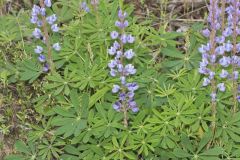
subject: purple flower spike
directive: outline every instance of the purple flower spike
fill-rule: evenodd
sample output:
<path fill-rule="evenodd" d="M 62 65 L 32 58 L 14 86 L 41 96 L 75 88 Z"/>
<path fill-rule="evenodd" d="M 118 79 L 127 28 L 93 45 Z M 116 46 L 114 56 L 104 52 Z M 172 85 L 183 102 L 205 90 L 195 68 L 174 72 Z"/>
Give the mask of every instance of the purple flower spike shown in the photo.
<path fill-rule="evenodd" d="M 59 31 L 59 27 L 58 26 L 55 22 L 57 20 L 57 16 L 54 14 L 50 16 L 47 16 L 48 11 L 47 13 L 48 7 L 52 7 L 52 3 L 51 0 L 43 0 L 43 5 L 40 1 L 39 3 L 41 3 L 41 7 L 37 5 L 33 5 L 30 22 L 34 24 L 37 26 L 32 33 L 32 35 L 35 39 L 39 39 L 42 41 L 37 41 L 44 44 L 46 46 L 45 47 L 40 46 L 42 45 L 37 45 L 34 49 L 34 51 L 37 55 L 38 53 L 38 59 L 42 64 L 42 71 L 44 72 L 48 72 L 49 70 L 49 68 L 54 69 L 53 67 L 48 65 L 52 63 L 52 57 L 50 53 L 52 50 L 53 49 L 57 51 L 59 51 L 61 50 L 61 46 L 57 43 L 52 44 L 52 37 L 49 36 L 51 36 L 53 32 L 57 32 Z M 43 53 L 45 51 L 42 49 L 46 47 L 49 56 L 47 60 L 46 57 Z M 48 61 L 49 59 L 50 63 L 48 64 L 44 62 Z M 47 29 L 47 32 L 44 31 Z M 47 21 L 42 21 L 45 20 Z M 48 29 L 50 28 L 51 30 Z"/>
<path fill-rule="evenodd" d="M 131 34 L 126 34 L 125 28 L 129 25 L 128 21 L 124 19 L 128 16 L 126 12 L 122 12 L 122 10 L 119 10 L 118 14 L 119 20 L 115 21 L 115 26 L 118 27 L 118 31 L 113 31 L 110 33 L 111 39 L 115 40 L 115 41 L 112 46 L 108 49 L 108 54 L 115 57 L 108 64 L 109 69 L 110 67 L 110 75 L 113 77 L 119 76 L 120 84 L 121 85 L 114 84 L 112 90 L 113 93 L 117 93 L 119 94 L 117 102 L 113 104 L 113 108 L 118 111 L 124 111 L 133 110 L 131 111 L 136 112 L 139 110 L 136 103 L 133 99 L 134 99 L 135 92 L 138 88 L 138 87 L 137 83 L 133 82 L 132 83 L 128 83 L 128 77 L 134 75 L 136 72 L 136 70 L 132 64 L 127 64 L 127 62 L 133 58 L 134 58 L 135 55 L 134 50 L 124 46 L 128 44 L 134 43 L 135 39 Z"/>

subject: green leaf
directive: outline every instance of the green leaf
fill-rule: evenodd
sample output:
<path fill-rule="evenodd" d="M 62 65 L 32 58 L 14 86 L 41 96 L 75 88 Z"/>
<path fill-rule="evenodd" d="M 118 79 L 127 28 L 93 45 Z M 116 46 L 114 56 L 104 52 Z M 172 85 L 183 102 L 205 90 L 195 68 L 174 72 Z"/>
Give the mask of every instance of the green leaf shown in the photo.
<path fill-rule="evenodd" d="M 175 152 L 173 152 L 176 157 L 181 158 L 187 158 L 192 156 L 192 155 L 185 151 L 181 149 L 178 148 L 173 151 Z"/>
<path fill-rule="evenodd" d="M 15 147 L 17 151 L 22 152 L 26 154 L 30 154 L 29 148 L 27 147 L 25 143 L 19 140 L 15 143 Z"/>
<path fill-rule="evenodd" d="M 25 160 L 25 158 L 23 156 L 19 155 L 8 155 L 8 156 L 3 159 L 6 160 Z"/>
<path fill-rule="evenodd" d="M 220 147 L 217 147 L 210 149 L 198 155 L 207 156 L 217 156 L 223 153 L 223 149 Z"/>
<path fill-rule="evenodd" d="M 183 52 L 181 52 L 175 48 L 173 47 L 169 48 L 171 47 L 167 48 L 162 48 L 161 51 L 163 54 L 164 55 L 175 58 L 184 58 L 184 55 L 181 53 Z"/>
<path fill-rule="evenodd" d="M 94 95 L 90 97 L 89 107 L 91 108 L 95 103 L 103 97 L 106 93 L 107 92 L 110 90 L 109 87 L 105 87 L 97 91 Z"/>

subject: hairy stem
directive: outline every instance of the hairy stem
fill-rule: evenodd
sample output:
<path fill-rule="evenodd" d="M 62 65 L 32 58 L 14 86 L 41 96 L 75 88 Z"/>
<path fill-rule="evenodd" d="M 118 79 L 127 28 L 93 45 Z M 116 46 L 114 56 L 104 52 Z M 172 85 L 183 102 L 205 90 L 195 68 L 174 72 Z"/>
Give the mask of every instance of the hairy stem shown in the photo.
<path fill-rule="evenodd" d="M 235 56 L 237 52 L 237 46 L 236 48 L 237 44 L 237 17 L 238 15 L 237 10 L 238 12 L 237 4 L 237 0 L 235 0 L 233 5 L 234 9 L 233 22 L 233 37 L 232 35 L 233 43 L 233 49 L 232 56 Z M 233 112 L 234 114 L 237 110 L 238 103 L 237 100 L 237 90 L 238 90 L 237 86 L 237 82 L 232 74 L 232 78 L 233 94 L 233 104 L 234 102 L 233 108 Z M 236 64 L 234 63 L 232 63 L 232 72 L 234 73 L 236 70 Z"/>

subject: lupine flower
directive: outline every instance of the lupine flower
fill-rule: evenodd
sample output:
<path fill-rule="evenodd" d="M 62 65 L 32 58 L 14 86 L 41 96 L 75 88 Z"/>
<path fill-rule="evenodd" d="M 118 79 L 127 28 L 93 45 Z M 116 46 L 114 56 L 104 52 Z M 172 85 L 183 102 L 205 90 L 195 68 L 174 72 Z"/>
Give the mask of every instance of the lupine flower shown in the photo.
<path fill-rule="evenodd" d="M 211 101 L 214 102 L 216 101 L 217 95 L 217 94 L 213 92 L 213 93 L 210 94 L 211 97 Z"/>
<path fill-rule="evenodd" d="M 226 52 L 230 52 L 233 48 L 233 46 L 229 40 L 224 46 L 225 46 L 225 50 Z"/>
<path fill-rule="evenodd" d="M 44 0 L 44 4 L 48 7 L 51 7 L 52 5 L 51 0 Z"/>
<path fill-rule="evenodd" d="M 40 14 L 43 16 L 47 15 L 46 14 L 46 9 L 45 8 L 41 8 L 40 10 Z"/>
<path fill-rule="evenodd" d="M 229 28 L 226 28 L 223 32 L 223 36 L 227 37 L 233 34 L 233 33 L 232 29 L 228 27 Z"/>
<path fill-rule="evenodd" d="M 238 71 L 234 71 L 233 74 L 233 79 L 236 80 L 238 79 L 239 73 Z"/>
<path fill-rule="evenodd" d="M 120 86 L 118 85 L 113 85 L 113 87 L 112 92 L 115 93 L 119 92 L 120 88 Z"/>
<path fill-rule="evenodd" d="M 222 69 L 221 74 L 220 72 L 220 77 L 223 78 L 229 77 L 227 76 L 229 75 L 228 72 L 226 70 Z"/>
<path fill-rule="evenodd" d="M 237 96 L 237 99 L 240 104 L 240 96 Z"/>
<path fill-rule="evenodd" d="M 209 72 L 209 78 L 210 80 L 214 79 L 215 73 L 216 72 L 210 71 Z"/>
<path fill-rule="evenodd" d="M 216 42 L 219 43 L 224 43 L 225 41 L 225 37 L 223 36 L 220 36 L 216 37 Z"/>
<path fill-rule="evenodd" d="M 111 38 L 113 39 L 117 39 L 119 34 L 117 31 L 112 31 L 111 34 Z"/>
<path fill-rule="evenodd" d="M 228 67 L 231 63 L 231 58 L 229 57 L 223 56 L 219 61 L 220 65 L 224 67 Z"/>
<path fill-rule="evenodd" d="M 224 92 L 226 88 L 225 87 L 224 83 L 219 83 L 217 86 L 220 91 Z"/>
<path fill-rule="evenodd" d="M 35 28 L 35 29 L 32 34 L 36 39 L 40 39 L 42 37 L 42 33 L 40 29 L 39 28 Z"/>
<path fill-rule="evenodd" d="M 120 111 L 122 104 L 118 101 L 119 102 L 115 102 L 113 105 L 113 107 L 116 111 Z"/>
<path fill-rule="evenodd" d="M 38 58 L 39 61 L 41 62 L 45 62 L 46 61 L 46 57 L 44 55 L 40 54 Z"/>
<path fill-rule="evenodd" d="M 122 12 L 122 10 L 119 10 L 118 15 L 119 20 L 115 21 L 115 26 L 119 28 L 120 32 L 114 31 L 110 32 L 111 39 L 115 40 L 113 44 L 108 50 L 108 54 L 111 56 L 115 56 L 115 58 L 108 63 L 108 67 L 110 68 L 110 75 L 114 77 L 119 76 L 120 84 L 121 85 L 115 84 L 113 85 L 112 92 L 115 93 L 119 93 L 119 97 L 118 95 L 119 100 L 113 104 L 113 108 L 117 111 L 132 110 L 133 112 L 137 112 L 139 110 L 135 101 L 134 100 L 134 93 L 138 88 L 138 87 L 137 83 L 133 82 L 129 83 L 127 81 L 127 77 L 136 74 L 136 70 L 132 64 L 125 64 L 125 61 L 133 58 L 135 54 L 133 50 L 131 49 L 125 49 L 125 45 L 133 43 L 135 39 L 131 34 L 127 35 L 124 30 L 129 24 L 127 20 L 125 20 L 127 14 L 126 12 Z"/>
<path fill-rule="evenodd" d="M 38 21 L 38 17 L 36 16 L 32 16 L 30 20 L 31 23 L 36 24 Z"/>
<path fill-rule="evenodd" d="M 205 86 L 208 86 L 211 82 L 208 78 L 204 78 L 203 80 L 203 84 L 201 85 Z"/>
<path fill-rule="evenodd" d="M 52 31 L 54 32 L 58 32 L 59 30 L 58 26 L 56 25 L 58 24 L 55 24 L 51 26 Z"/>
<path fill-rule="evenodd" d="M 130 43 L 134 43 L 135 39 L 132 35 L 128 35 L 127 38 L 127 42 Z"/>
<path fill-rule="evenodd" d="M 36 5 L 33 5 L 32 12 L 32 16 L 38 16 L 39 13 L 40 15 L 40 7 Z"/>
<path fill-rule="evenodd" d="M 210 32 L 209 29 L 206 29 L 202 31 L 202 33 L 205 37 L 209 37 L 210 36 Z"/>
<path fill-rule="evenodd" d="M 36 46 L 35 50 L 34 48 L 35 53 L 40 54 L 43 52 L 43 48 L 40 46 Z"/>
<path fill-rule="evenodd" d="M 44 64 L 43 68 L 43 72 L 48 72 L 49 70 L 49 66 L 46 62 L 46 64 Z"/>
<path fill-rule="evenodd" d="M 59 43 L 55 43 L 54 45 L 53 43 L 53 47 L 52 45 L 53 49 L 55 49 L 56 51 L 60 51 L 61 49 L 61 47 Z"/>
<path fill-rule="evenodd" d="M 54 13 L 53 15 L 46 17 L 46 21 L 51 25 L 57 20 L 57 17 Z"/>
<path fill-rule="evenodd" d="M 215 53 L 219 55 L 223 55 L 225 52 L 225 47 L 223 46 L 218 46 L 217 48 L 216 46 Z"/>
<path fill-rule="evenodd" d="M 88 13 L 89 12 L 90 12 L 89 6 L 88 8 L 86 1 L 85 3 L 85 1 L 81 3 L 80 8 L 82 10 L 83 10 Z"/>
<path fill-rule="evenodd" d="M 128 59 L 132 59 L 135 53 L 134 53 L 132 49 L 128 50 L 124 53 L 124 56 Z"/>
<path fill-rule="evenodd" d="M 40 27 L 42 27 L 42 21 L 40 20 L 37 21 L 37 26 Z"/>

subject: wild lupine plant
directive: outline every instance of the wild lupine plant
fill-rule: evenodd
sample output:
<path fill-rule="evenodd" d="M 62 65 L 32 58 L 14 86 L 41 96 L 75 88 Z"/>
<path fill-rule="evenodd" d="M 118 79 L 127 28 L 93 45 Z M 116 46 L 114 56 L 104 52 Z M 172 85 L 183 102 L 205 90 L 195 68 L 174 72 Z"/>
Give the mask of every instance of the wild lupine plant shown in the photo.
<path fill-rule="evenodd" d="M 199 50 L 202 54 L 202 62 L 200 62 L 199 72 L 206 76 L 203 81 L 203 86 L 211 86 L 212 115 L 215 119 L 216 114 L 217 100 L 217 92 L 226 92 L 226 86 L 230 86 L 233 97 L 233 112 L 236 112 L 237 106 L 240 99 L 238 95 L 238 86 L 237 82 L 239 73 L 236 69 L 240 67 L 240 59 L 237 55 L 238 52 L 240 52 L 240 43 L 237 43 L 237 37 L 240 33 L 240 30 L 237 26 L 239 22 L 239 18 L 240 12 L 239 10 L 240 4 L 238 0 L 229 0 L 227 1 L 223 0 L 222 8 L 219 7 L 219 0 L 210 0 L 209 13 L 208 21 L 210 25 L 209 29 L 203 30 L 203 35 L 209 39 L 209 41 L 206 45 L 202 45 Z M 227 13 L 227 20 L 225 25 L 225 13 Z M 213 122 L 212 129 L 215 130 L 215 122 Z"/>
<path fill-rule="evenodd" d="M 52 6 L 51 0 L 40 0 L 40 6 L 38 5 L 34 5 L 32 9 L 31 18 L 31 23 L 35 24 L 36 26 L 32 34 L 37 40 L 41 40 L 42 42 L 46 47 L 40 46 L 42 45 L 37 45 L 34 50 L 35 53 L 38 54 L 38 59 L 43 65 L 43 71 L 48 73 L 49 69 L 54 70 L 54 66 L 52 58 L 52 48 L 57 52 L 61 50 L 61 45 L 57 42 L 52 44 L 51 42 L 50 35 L 49 37 L 50 30 L 54 33 L 58 32 L 59 31 L 59 27 L 58 26 L 55 22 L 57 21 L 57 17 L 55 14 L 48 16 L 46 14 L 46 7 L 49 8 Z M 47 53 L 47 57 L 46 59 L 46 55 Z"/>
<path fill-rule="evenodd" d="M 117 84 L 113 85 L 112 92 L 114 93 L 118 93 L 119 97 L 118 96 L 119 99 L 113 104 L 113 108 L 117 111 L 125 113 L 124 114 L 124 124 L 126 128 L 128 125 L 127 114 L 128 110 L 132 110 L 134 112 L 138 112 L 138 108 L 137 104 L 134 99 L 134 93 L 138 88 L 138 86 L 136 82 L 128 82 L 128 77 L 134 75 L 136 72 L 136 70 L 132 64 L 127 64 L 135 55 L 134 51 L 131 49 L 127 49 L 125 45 L 134 43 L 135 39 L 132 35 L 125 32 L 125 29 L 129 24 L 127 20 L 126 21 L 127 13 L 122 11 L 123 10 L 119 10 L 118 15 L 119 19 L 115 22 L 115 26 L 119 28 L 119 32 L 117 31 L 112 31 L 111 34 L 111 38 L 115 41 L 111 47 L 108 50 L 109 55 L 114 56 L 114 59 L 109 62 L 108 66 L 110 69 L 110 75 L 113 77 L 118 77 L 119 79 L 119 84 Z"/>

